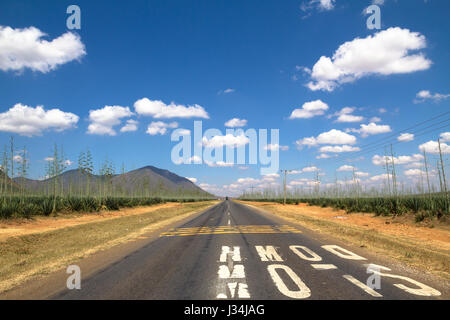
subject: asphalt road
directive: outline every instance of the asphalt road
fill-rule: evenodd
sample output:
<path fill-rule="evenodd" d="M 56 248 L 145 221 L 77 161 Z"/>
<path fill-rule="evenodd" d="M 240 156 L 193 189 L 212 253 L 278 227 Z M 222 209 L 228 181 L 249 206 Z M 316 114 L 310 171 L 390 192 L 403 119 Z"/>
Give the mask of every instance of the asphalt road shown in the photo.
<path fill-rule="evenodd" d="M 225 299 L 374 299 L 442 299 L 439 291 L 409 275 L 401 274 L 397 271 L 372 266 L 372 271 L 368 273 L 368 265 L 375 263 L 360 253 L 333 242 L 320 241 L 309 236 L 309 232 L 300 228 L 295 228 L 245 205 L 230 201 L 224 201 L 176 229 L 169 230 L 156 239 L 125 257 L 82 280 L 80 290 L 64 290 L 50 298 L 57 299 Z M 379 287 L 374 289 L 367 286 L 369 276 L 372 284 Z"/>

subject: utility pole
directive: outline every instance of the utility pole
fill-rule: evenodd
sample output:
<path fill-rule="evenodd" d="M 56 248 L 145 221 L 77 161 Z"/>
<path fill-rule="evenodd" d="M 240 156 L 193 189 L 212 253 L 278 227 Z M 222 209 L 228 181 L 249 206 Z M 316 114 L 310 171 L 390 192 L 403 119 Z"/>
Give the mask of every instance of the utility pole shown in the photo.
<path fill-rule="evenodd" d="M 438 139 L 439 152 L 440 156 L 440 161 L 442 174 L 443 180 L 444 190 L 447 195 L 447 187 L 446 178 L 445 174 L 443 161 L 441 147 L 440 139 Z"/>
<path fill-rule="evenodd" d="M 10 139 L 10 143 L 11 157 L 11 163 L 10 161 L 11 167 L 11 171 L 10 186 L 10 191 L 12 196 L 13 191 L 13 187 L 14 169 L 14 145 L 13 138 L 11 135 Z M 11 201 L 11 197 L 10 195 L 10 199 Z"/>
<path fill-rule="evenodd" d="M 447 207 L 447 211 L 450 211 L 449 206 L 449 195 L 447 191 L 447 185 L 443 161 L 441 148 L 440 139 L 438 139 L 439 152 L 440 156 L 441 167 L 443 180 L 445 195 Z"/>
<path fill-rule="evenodd" d="M 387 152 L 386 147 L 385 150 L 385 162 L 386 168 L 387 180 L 388 190 L 389 196 L 391 195 L 390 184 L 389 167 Z"/>
<path fill-rule="evenodd" d="M 391 143 L 391 150 L 392 168 L 392 173 L 393 187 L 393 191 L 396 198 L 397 196 L 397 188 L 396 177 L 395 166 L 394 155 L 392 145 Z"/>
<path fill-rule="evenodd" d="M 357 179 L 355 167 L 353 167 L 352 172 L 353 170 L 353 175 L 354 191 L 358 202 L 359 194 L 359 185 Z"/>
<path fill-rule="evenodd" d="M 287 170 L 284 170 L 284 200 L 283 204 L 286 205 L 286 184 L 287 174 Z"/>
<path fill-rule="evenodd" d="M 427 180 L 428 191 L 430 198 L 431 196 L 431 191 L 429 178 L 428 167 L 426 153 L 425 149 L 423 152 L 424 154 L 424 161 L 426 174 Z"/>
<path fill-rule="evenodd" d="M 440 192 L 443 193 L 443 186 L 441 174 L 441 171 L 439 167 L 439 161 L 437 161 L 436 166 L 438 172 L 440 185 Z"/>

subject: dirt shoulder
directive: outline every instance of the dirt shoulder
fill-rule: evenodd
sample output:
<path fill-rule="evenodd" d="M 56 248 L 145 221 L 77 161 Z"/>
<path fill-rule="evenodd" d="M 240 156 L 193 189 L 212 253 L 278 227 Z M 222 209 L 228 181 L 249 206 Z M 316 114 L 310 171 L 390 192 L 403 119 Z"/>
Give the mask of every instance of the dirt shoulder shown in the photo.
<path fill-rule="evenodd" d="M 356 213 L 348 214 L 344 211 L 301 204 L 297 205 L 284 205 L 268 202 L 254 202 L 240 202 L 267 211 L 291 222 L 299 224 L 309 229 L 335 237 L 361 247 L 365 247 L 377 253 L 391 257 L 423 271 L 432 273 L 450 280 L 450 227 L 446 224 L 440 224 L 436 221 L 429 221 L 419 224 L 414 223 L 413 218 L 407 216 L 394 218 L 390 217 L 379 217 L 369 214 Z"/>
<path fill-rule="evenodd" d="M 101 221 L 105 221 L 122 217 L 152 212 L 161 209 L 178 208 L 183 206 L 179 203 L 170 202 L 151 206 L 131 208 L 126 208 L 115 211 L 104 211 L 92 213 L 80 213 L 60 214 L 56 216 L 44 217 L 46 216 L 36 216 L 30 219 L 20 219 L 0 220 L 0 243 L 11 237 L 15 237 L 25 235 L 36 234 L 68 227 Z"/>
<path fill-rule="evenodd" d="M 12 229 L 13 231 L 0 233 L 3 237 L 0 243 L 0 293 L 8 290 L 26 281 L 58 270 L 96 253 L 130 241 L 141 239 L 151 232 L 170 225 L 215 205 L 218 201 L 205 201 L 207 202 L 184 203 L 169 203 L 161 205 L 94 214 L 89 214 L 69 217 L 65 216 L 50 218 L 37 218 L 32 221 L 9 221 L 1 223 L 2 230 Z"/>

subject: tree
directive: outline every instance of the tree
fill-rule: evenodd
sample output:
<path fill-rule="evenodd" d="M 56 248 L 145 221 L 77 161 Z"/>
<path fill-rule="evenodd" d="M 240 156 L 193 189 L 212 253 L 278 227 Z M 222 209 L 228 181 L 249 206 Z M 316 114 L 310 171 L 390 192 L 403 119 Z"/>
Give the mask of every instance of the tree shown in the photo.
<path fill-rule="evenodd" d="M 90 177 L 92 176 L 93 172 L 93 165 L 92 156 L 89 149 L 87 149 L 86 153 L 82 152 L 80 154 L 78 160 L 78 168 L 81 174 L 81 175 L 85 176 L 86 180 L 86 196 L 90 196 Z M 80 188 L 81 188 L 81 182 L 80 184 Z M 80 194 L 81 194 L 81 190 L 80 189 Z"/>
<path fill-rule="evenodd" d="M 392 144 L 391 145 L 391 152 L 392 170 L 392 175 L 393 187 L 393 191 L 396 198 L 397 196 L 397 183 L 396 179 L 395 162 L 394 158 L 395 159 L 393 151 Z"/>
<path fill-rule="evenodd" d="M 111 195 L 112 193 L 112 177 L 113 177 L 115 173 L 115 169 L 114 164 L 107 159 L 106 158 L 104 162 L 101 166 L 99 172 L 100 177 L 101 175 L 101 184 L 100 188 L 104 191 L 100 190 L 100 192 L 102 196 L 106 196 L 107 194 Z"/>
<path fill-rule="evenodd" d="M 58 148 L 56 144 L 54 146 L 53 153 L 53 157 L 50 159 L 48 169 L 49 178 L 51 178 L 53 183 L 53 212 L 57 211 L 56 210 L 56 205 L 58 190 L 58 183 L 60 176 L 63 172 L 65 168 L 63 151 L 58 151 Z"/>
<path fill-rule="evenodd" d="M 93 165 L 93 161 L 91 153 L 89 149 L 88 150 L 87 148 L 85 161 L 84 168 L 86 175 L 87 179 L 86 186 L 86 194 L 89 195 L 90 187 L 90 178 L 93 174 L 93 169 L 94 171 Z"/>
<path fill-rule="evenodd" d="M 20 163 L 20 165 L 18 168 L 18 176 L 25 180 L 27 176 L 28 172 L 29 165 L 28 162 L 28 156 L 27 151 L 25 146 L 22 152 Z M 21 188 L 22 195 L 24 195 L 25 191 L 25 181 L 23 181 Z"/>
<path fill-rule="evenodd" d="M 387 151 L 385 147 L 385 167 L 387 176 L 387 180 L 388 194 L 391 195 L 390 182 L 390 167 L 388 162 Z"/>
<path fill-rule="evenodd" d="M 66 158 L 64 152 L 63 146 L 61 146 L 60 149 L 61 149 L 60 154 L 60 156 L 58 160 L 58 167 L 59 169 L 58 176 L 63 173 L 66 169 Z M 60 180 L 60 194 L 63 195 L 64 195 L 64 181 L 62 180 Z"/>
<path fill-rule="evenodd" d="M 426 151 L 424 149 L 423 153 L 424 157 L 424 163 L 426 175 L 427 180 L 428 192 L 428 193 L 431 198 L 431 191 L 429 178 L 428 167 L 427 159 L 426 155 Z"/>
<path fill-rule="evenodd" d="M 81 178 L 83 176 L 85 176 L 85 168 L 84 168 L 86 160 L 86 156 L 84 152 L 80 152 L 78 159 L 78 165 L 79 177 L 80 177 L 78 185 L 79 188 L 80 196 L 82 195 Z"/>
<path fill-rule="evenodd" d="M 7 147 L 5 144 L 2 158 L 2 168 L 3 174 L 2 189 L 2 193 L 6 194 L 7 192 L 8 174 L 9 170 L 8 165 L 8 156 Z"/>
<path fill-rule="evenodd" d="M 11 201 L 11 196 L 13 192 L 13 187 L 14 169 L 14 143 L 12 135 L 10 138 L 10 153 L 11 151 L 10 160 L 11 171 L 10 186 L 10 199 Z"/>

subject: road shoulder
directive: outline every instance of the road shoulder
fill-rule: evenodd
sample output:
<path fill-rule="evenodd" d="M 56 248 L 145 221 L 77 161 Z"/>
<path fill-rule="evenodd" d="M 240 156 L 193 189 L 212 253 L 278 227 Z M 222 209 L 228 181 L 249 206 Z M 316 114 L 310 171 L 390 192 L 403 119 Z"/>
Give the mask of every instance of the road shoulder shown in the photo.
<path fill-rule="evenodd" d="M 204 203 L 183 204 L 176 209 L 172 208 L 162 208 L 145 213 L 83 224 L 38 234 L 27 235 L 11 238 L 2 243 L 1 267 L 0 290 L 0 299 L 45 299 L 65 288 L 67 276 L 66 267 L 72 264 L 77 264 L 82 271 L 82 277 L 85 278 L 94 273 L 123 258 L 156 239 L 162 231 L 180 225 L 201 214 L 206 210 L 218 204 L 212 200 Z M 41 251 L 36 251 L 38 246 Z"/>

